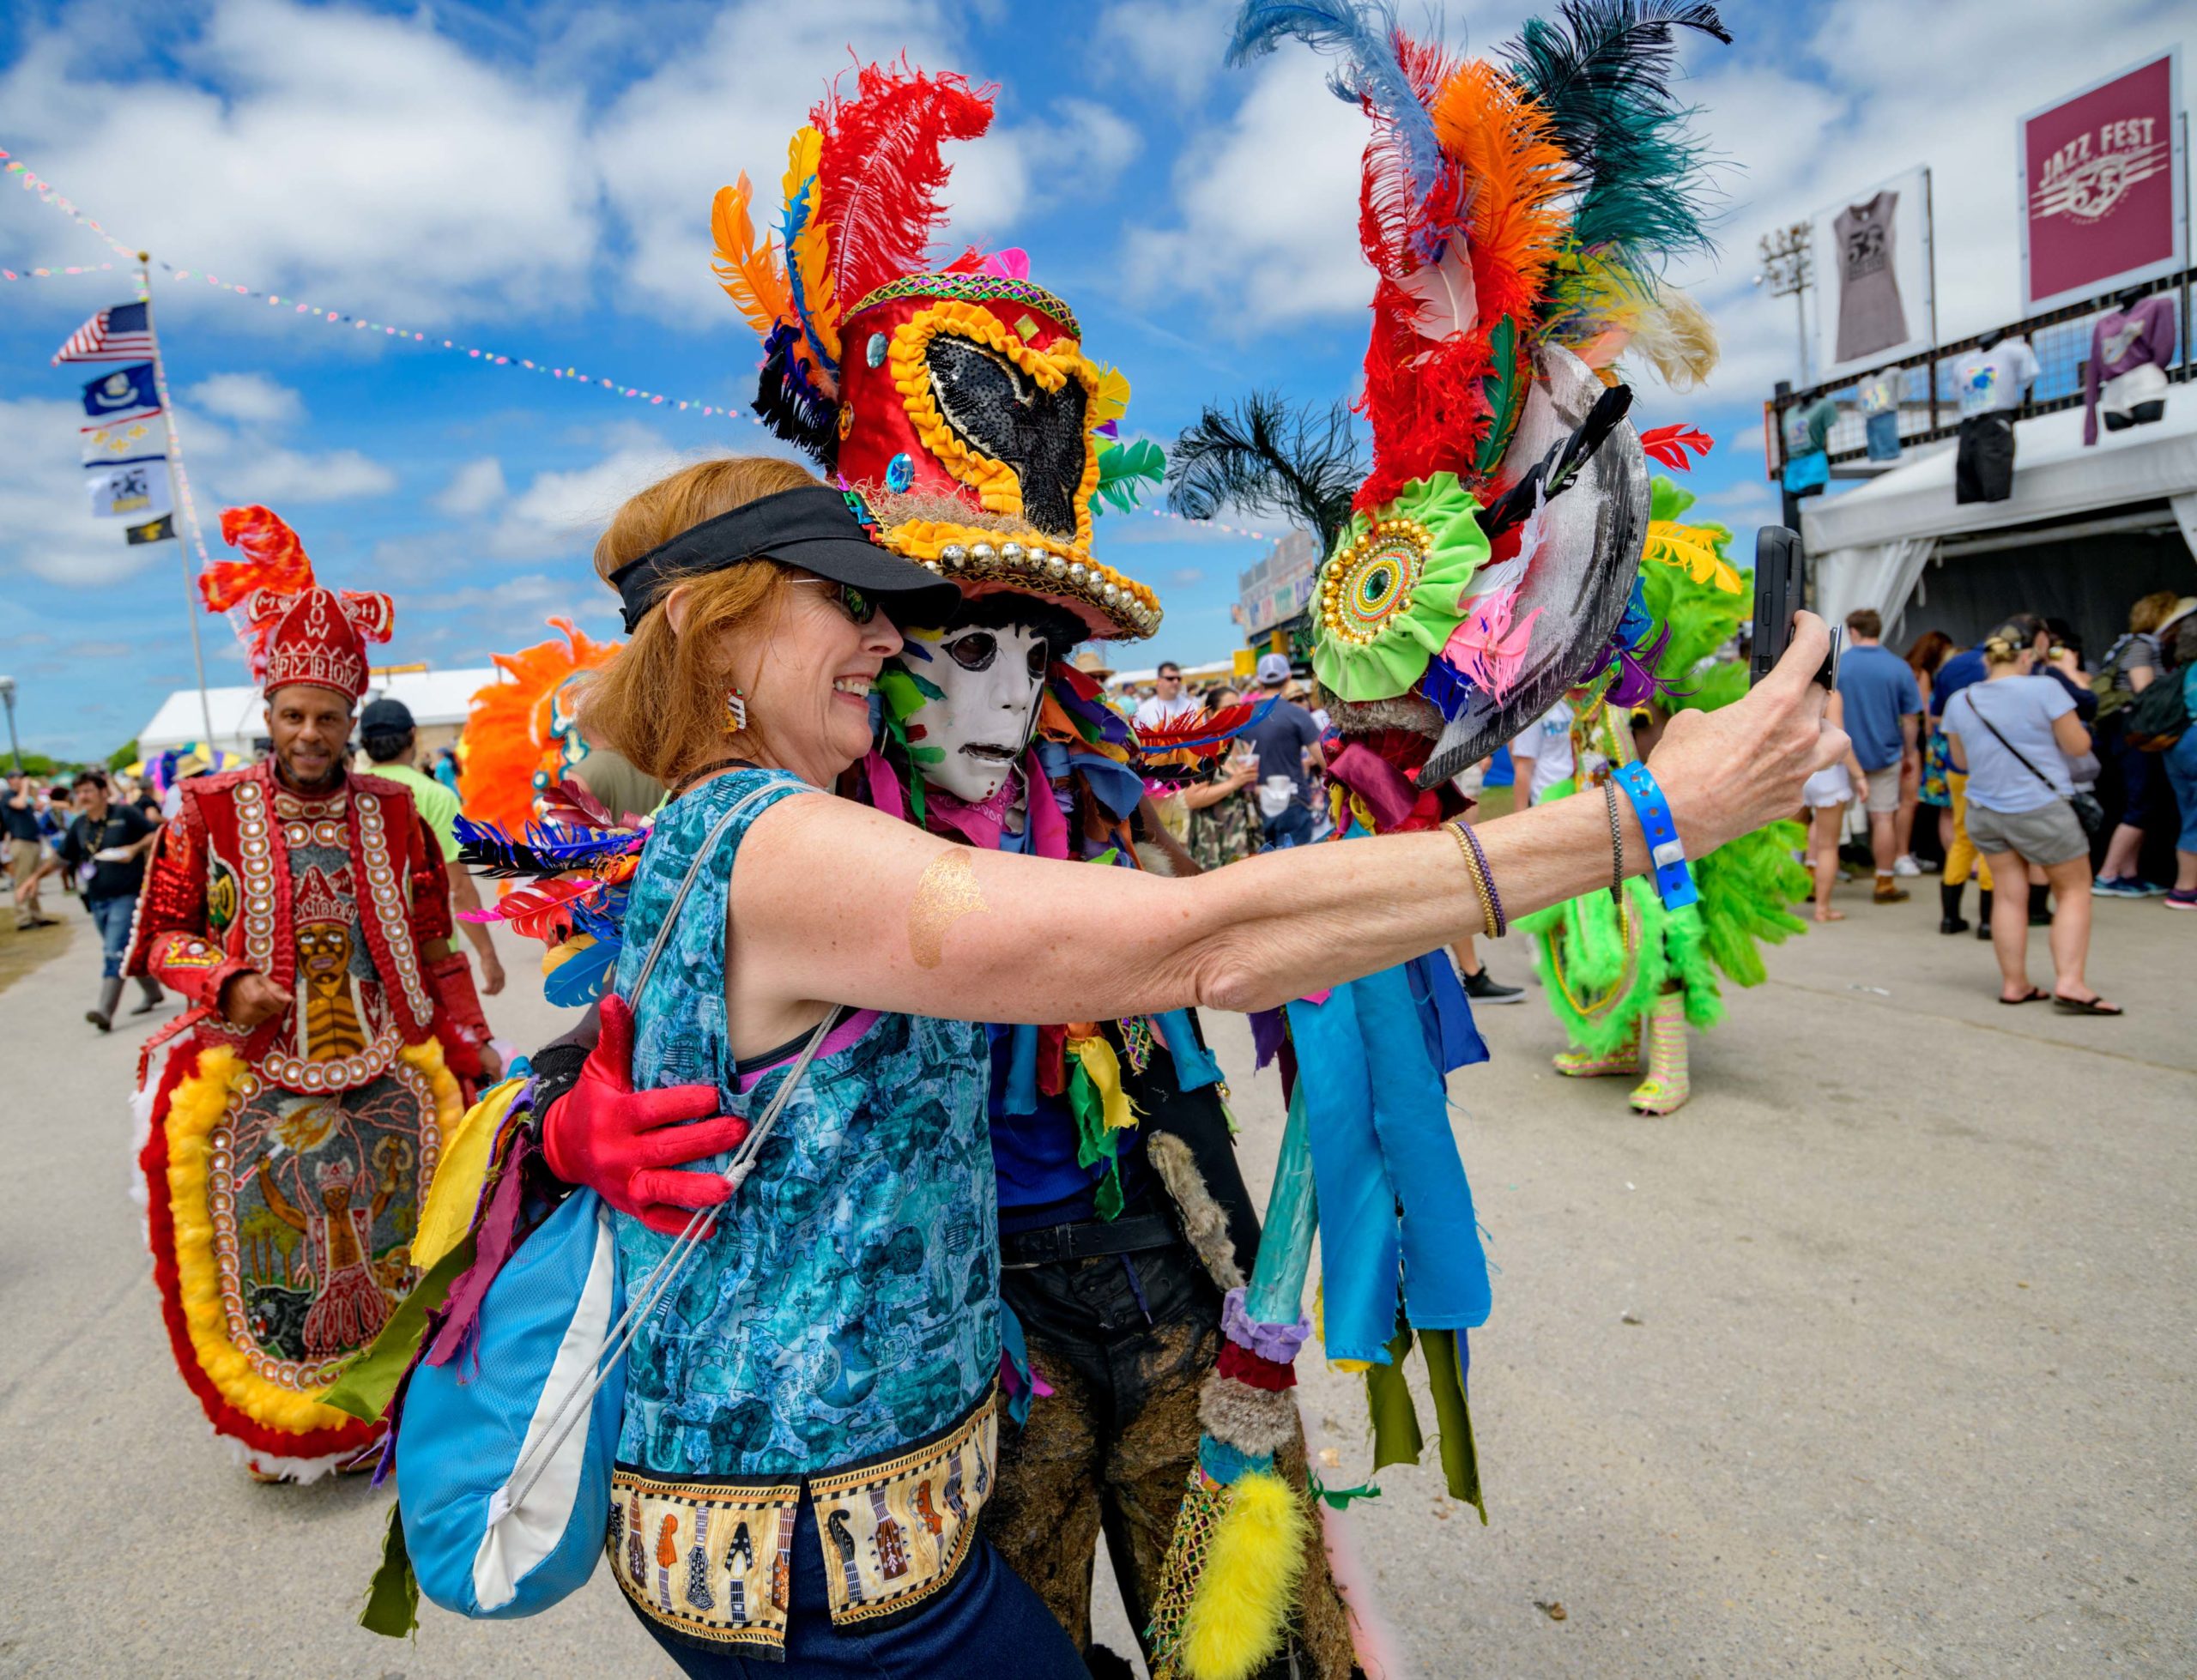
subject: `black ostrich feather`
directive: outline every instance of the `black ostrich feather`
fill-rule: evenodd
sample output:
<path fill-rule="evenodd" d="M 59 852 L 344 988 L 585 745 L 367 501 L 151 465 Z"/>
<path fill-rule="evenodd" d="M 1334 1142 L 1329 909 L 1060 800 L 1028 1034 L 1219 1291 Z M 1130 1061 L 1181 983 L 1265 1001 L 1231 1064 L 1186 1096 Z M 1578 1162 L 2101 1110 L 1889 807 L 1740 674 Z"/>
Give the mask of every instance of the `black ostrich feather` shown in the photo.
<path fill-rule="evenodd" d="M 1275 392 L 1254 392 L 1229 408 L 1209 404 L 1168 450 L 1168 505 L 1189 519 L 1209 519 L 1230 505 L 1278 514 L 1316 533 L 1325 553 L 1350 518 L 1352 499 L 1369 469 L 1347 405 L 1291 407 Z"/>

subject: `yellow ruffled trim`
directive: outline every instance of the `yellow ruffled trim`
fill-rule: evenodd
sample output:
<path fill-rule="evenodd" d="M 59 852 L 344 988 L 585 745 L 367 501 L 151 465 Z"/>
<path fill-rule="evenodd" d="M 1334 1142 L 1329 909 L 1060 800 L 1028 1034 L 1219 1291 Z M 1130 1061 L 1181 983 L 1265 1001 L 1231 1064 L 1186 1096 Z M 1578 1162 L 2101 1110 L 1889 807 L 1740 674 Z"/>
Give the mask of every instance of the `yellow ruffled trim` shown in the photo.
<path fill-rule="evenodd" d="M 220 1274 L 209 1205 L 209 1137 L 226 1115 L 235 1088 L 251 1070 L 235 1049 L 216 1045 L 202 1051 L 196 1072 L 175 1086 L 165 1121 L 168 1146 L 167 1177 L 179 1282 L 179 1296 L 197 1361 L 227 1402 L 263 1425 L 294 1433 L 340 1428 L 357 1420 L 318 1402 L 324 1389 L 292 1390 L 268 1381 L 251 1370 L 245 1353 L 230 1340 L 221 1299 Z M 427 1077 L 434 1095 L 439 1127 L 445 1135 L 462 1120 L 462 1088 L 446 1068 L 439 1042 L 432 1039 L 403 1050 L 401 1058 Z"/>
<path fill-rule="evenodd" d="M 894 330 L 889 353 L 893 378 L 910 420 L 927 450 L 959 480 L 976 490 L 983 507 L 1013 518 L 1025 514 L 1020 480 L 1008 464 L 975 452 L 947 425 L 934 397 L 925 354 L 932 337 L 948 330 L 991 347 L 1048 391 L 1058 391 L 1073 378 L 1086 391 L 1084 472 L 1074 499 L 1077 511 L 1076 547 L 1087 552 L 1093 538 L 1090 502 L 1099 480 L 1098 426 L 1126 408 L 1127 383 L 1116 370 L 1103 368 L 1085 356 L 1074 341 L 1062 340 L 1048 350 L 1033 349 L 988 309 L 959 300 L 944 300 L 923 309 Z"/>

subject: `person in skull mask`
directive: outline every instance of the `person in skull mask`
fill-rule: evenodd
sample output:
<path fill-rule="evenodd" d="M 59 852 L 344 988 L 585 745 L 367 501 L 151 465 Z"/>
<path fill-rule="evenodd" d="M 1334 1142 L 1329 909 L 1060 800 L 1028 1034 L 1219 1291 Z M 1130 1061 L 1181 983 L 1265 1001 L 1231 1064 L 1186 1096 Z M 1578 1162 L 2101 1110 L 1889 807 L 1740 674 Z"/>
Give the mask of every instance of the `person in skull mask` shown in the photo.
<path fill-rule="evenodd" d="M 1192 1010 L 1154 1018 L 1050 1026 L 991 1025 L 990 1135 L 998 1183 L 1002 1300 L 1026 1340 L 1027 1363 L 1052 1391 L 1032 1407 L 1026 1375 L 1002 1423 L 990 1536 L 1101 1673 L 1130 1671 L 1117 1655 L 1092 1645 L 1090 1598 L 1095 1544 L 1102 1532 L 1133 1626 L 1147 1628 L 1183 1491 L 1198 1451 L 1197 1393 L 1221 1348 L 1223 1292 L 1254 1264 L 1258 1224 L 1234 1157 L 1220 1074 Z M 1066 657 L 1095 628 L 1072 597 L 995 592 L 973 597 L 942 630 L 906 629 L 904 650 L 881 679 L 881 746 L 863 768 L 869 801 L 975 847 L 1136 867 L 1128 831 L 1144 794 L 1138 738 Z M 1310 1674 L 1345 1675 L 1354 1660 L 1347 1617 L 1314 1532 L 1294 1657 Z"/>

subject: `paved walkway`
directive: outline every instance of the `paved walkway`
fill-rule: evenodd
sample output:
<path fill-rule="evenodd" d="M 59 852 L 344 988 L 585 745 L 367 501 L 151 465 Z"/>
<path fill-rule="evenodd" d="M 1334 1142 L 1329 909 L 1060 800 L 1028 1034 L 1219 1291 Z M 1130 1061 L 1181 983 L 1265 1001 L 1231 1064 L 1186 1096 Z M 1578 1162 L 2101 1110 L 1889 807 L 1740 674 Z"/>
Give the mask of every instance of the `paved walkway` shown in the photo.
<path fill-rule="evenodd" d="M 2197 1670 L 2193 1207 L 2197 1176 L 2197 923 L 2142 903 L 2100 905 L 2095 983 L 2139 1012 L 2115 1022 L 1999 1008 L 1986 947 L 1934 935 L 1935 906 L 1918 900 L 1814 933 L 1773 955 L 1771 983 L 1734 1000 L 1731 1020 L 1697 1047 L 1695 1103 L 1663 1122 L 1630 1116 L 1619 1082 L 1559 1082 L 1546 1068 L 1558 1035 L 1540 1001 L 1481 1015 L 1497 1061 L 1455 1081 L 1460 1134 L 1497 1265 L 1496 1318 L 1472 1339 L 1472 1394 L 1493 1526 L 1448 1502 L 1432 1470 L 1391 1469 L 1348 1523 L 1408 1673 L 1421 1676 L 2183 1676 Z M 80 1018 L 95 988 L 96 942 L 74 908 L 66 950 L 1 992 L 0 1194 L 0 1528 L 15 1538 L 0 1584 L 0 1673 L 365 1677 L 669 1676 L 605 1578 L 536 1621 L 473 1626 L 431 1611 L 415 1643 L 384 1642 L 353 1626 L 386 1507 L 357 1479 L 301 1489 L 251 1485 L 212 1441 L 170 1363 L 125 1183 L 129 1073 L 144 1024 L 99 1037 Z M 1370 1462 L 1356 1385 L 1308 1360 L 1301 1399 L 1330 1483 L 1356 1484 Z M 1215 1020 L 1255 1183 L 1268 1175 L 1280 1115 L 1272 1074 L 1252 1079 L 1240 1024 Z M 536 997 L 491 1001 L 498 1030 L 531 1045 L 559 1018 Z M 1522 978 L 1525 952 L 1497 947 L 1497 972 Z M 530 988 L 532 964 L 509 953 L 513 993 Z"/>

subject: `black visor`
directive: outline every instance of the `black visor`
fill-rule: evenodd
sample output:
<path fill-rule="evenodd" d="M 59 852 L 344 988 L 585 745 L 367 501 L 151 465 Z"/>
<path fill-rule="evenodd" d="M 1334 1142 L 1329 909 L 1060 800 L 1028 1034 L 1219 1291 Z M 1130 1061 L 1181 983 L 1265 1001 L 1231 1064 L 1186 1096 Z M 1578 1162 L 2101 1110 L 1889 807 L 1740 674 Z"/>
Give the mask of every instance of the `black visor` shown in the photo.
<path fill-rule="evenodd" d="M 856 589 L 876 599 L 895 622 L 942 623 L 959 603 L 959 588 L 872 541 L 841 491 L 820 486 L 798 487 L 765 497 L 692 528 L 618 570 L 608 580 L 620 595 L 624 627 L 630 634 L 670 584 L 748 560 L 766 558 Z"/>

